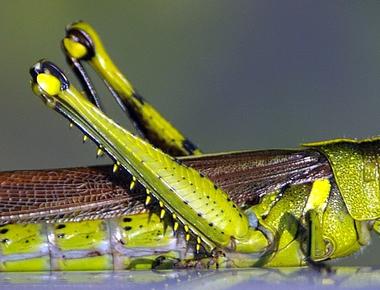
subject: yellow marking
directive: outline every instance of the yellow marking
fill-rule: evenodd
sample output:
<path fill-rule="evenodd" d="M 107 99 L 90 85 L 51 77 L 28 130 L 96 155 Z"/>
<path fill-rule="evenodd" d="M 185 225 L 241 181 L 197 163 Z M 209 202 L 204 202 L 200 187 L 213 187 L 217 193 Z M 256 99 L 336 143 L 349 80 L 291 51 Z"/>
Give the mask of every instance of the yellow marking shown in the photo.
<path fill-rule="evenodd" d="M 150 204 L 151 200 L 151 196 L 149 195 L 147 195 L 145 203 L 146 206 Z"/>
<path fill-rule="evenodd" d="M 26 259 L 10 261 L 5 261 L 1 263 L 0 264 L 0 271 L 13 272 L 20 272 L 41 271 L 49 271 L 50 269 L 50 257 L 48 256 L 44 256 L 42 257 L 41 257 Z"/>
<path fill-rule="evenodd" d="M 96 152 L 97 157 L 103 156 L 104 154 L 103 150 L 99 147 L 97 150 L 97 154 Z"/>
<path fill-rule="evenodd" d="M 32 253 L 38 252 L 43 244 L 47 242 L 44 237 L 43 232 L 43 225 L 39 224 L 11 224 L 5 226 L 1 228 L 0 235 L 0 240 L 2 241 L 0 244 L 0 253 L 3 255 L 21 254 Z"/>
<path fill-rule="evenodd" d="M 150 195 L 148 194 L 150 194 L 150 190 L 148 189 L 146 189 L 146 194 Z"/>
<path fill-rule="evenodd" d="M 160 213 L 160 219 L 163 219 L 165 215 L 165 211 L 163 208 Z"/>
<path fill-rule="evenodd" d="M 177 215 L 174 213 L 173 212 L 172 217 L 175 221 L 177 219 Z"/>
<path fill-rule="evenodd" d="M 307 203 L 304 210 L 305 213 L 311 209 L 314 209 L 318 211 L 323 211 L 327 203 L 331 188 L 331 184 L 329 180 L 327 179 L 320 179 L 322 180 L 317 180 L 313 182 L 312 186 Z"/>
<path fill-rule="evenodd" d="M 190 234 L 186 234 L 186 238 L 185 236 L 186 241 L 189 241 L 190 239 Z"/>
<path fill-rule="evenodd" d="M 100 256 L 88 257 L 72 259 L 66 259 L 68 258 L 61 259 L 57 259 L 58 269 L 53 270 L 72 271 L 76 271 L 81 270 L 79 271 L 94 270 L 113 270 L 113 262 L 112 255 L 102 255 Z"/>
<path fill-rule="evenodd" d="M 188 225 L 184 225 L 184 229 L 186 233 L 187 231 L 188 233 L 189 229 Z"/>
<path fill-rule="evenodd" d="M 132 191 L 134 189 L 135 185 L 136 184 L 134 180 L 132 180 L 130 184 L 129 190 L 130 189 Z"/>
<path fill-rule="evenodd" d="M 197 244 L 196 247 L 196 252 L 198 253 L 200 250 L 201 245 L 199 244 Z"/>
<path fill-rule="evenodd" d="M 87 52 L 87 48 L 85 46 L 80 43 L 75 41 L 70 38 L 64 38 L 63 41 L 63 45 L 69 54 L 73 57 L 77 59 L 81 59 L 82 57 L 86 56 Z"/>
<path fill-rule="evenodd" d="M 70 128 L 73 128 L 74 124 L 70 122 L 69 125 Z"/>
<path fill-rule="evenodd" d="M 41 89 L 51 96 L 56 95 L 60 92 L 61 87 L 61 83 L 59 79 L 54 76 L 50 74 L 41 73 L 37 75 L 37 82 Z"/>
<path fill-rule="evenodd" d="M 157 215 L 146 213 L 141 214 L 123 217 L 119 219 L 118 225 L 121 229 L 120 232 L 122 241 L 124 242 L 125 246 L 129 248 L 134 247 L 138 248 L 145 247 L 154 248 L 162 246 L 167 246 L 174 239 L 171 227 L 166 227 L 161 221 Z"/>
<path fill-rule="evenodd" d="M 118 172 L 119 167 L 120 166 L 116 163 L 114 163 L 113 168 L 113 172 L 114 174 L 117 170 Z"/>
<path fill-rule="evenodd" d="M 159 201 L 159 205 L 160 207 L 164 207 L 164 205 L 162 201 Z"/>
<path fill-rule="evenodd" d="M 201 239 L 198 235 L 197 239 L 197 243 L 200 244 L 201 244 Z"/>
<path fill-rule="evenodd" d="M 95 220 L 93 221 L 73 222 L 61 224 L 55 224 L 53 232 L 54 232 L 56 246 L 62 251 L 69 250 L 95 249 L 100 246 L 103 241 L 107 238 L 107 234 L 105 224 L 105 222 L 101 220 Z"/>
<path fill-rule="evenodd" d="M 83 135 L 83 142 L 86 142 L 88 140 L 88 136 L 87 135 Z"/>
<path fill-rule="evenodd" d="M 175 222 L 173 228 L 174 231 L 177 231 L 179 226 L 179 223 L 177 222 Z"/>

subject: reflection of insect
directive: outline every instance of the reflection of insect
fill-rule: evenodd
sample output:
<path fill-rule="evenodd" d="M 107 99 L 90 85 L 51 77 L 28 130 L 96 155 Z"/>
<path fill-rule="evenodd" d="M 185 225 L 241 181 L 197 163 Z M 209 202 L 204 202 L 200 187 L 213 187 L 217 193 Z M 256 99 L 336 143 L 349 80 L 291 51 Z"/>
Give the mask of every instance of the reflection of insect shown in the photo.
<path fill-rule="evenodd" d="M 84 86 L 88 99 L 78 92 L 69 82 L 61 70 L 48 61 L 40 61 L 31 68 L 33 91 L 40 96 L 46 104 L 64 116 L 79 128 L 98 145 L 98 156 L 106 152 L 115 162 L 113 166 L 49 170 L 4 172 L 0 174 L 0 218 L 3 224 L 0 229 L 0 270 L 64 270 L 207 266 L 216 265 L 230 267 L 265 266 L 297 266 L 345 256 L 353 253 L 369 242 L 371 228 L 379 233 L 380 201 L 379 167 L 380 157 L 380 138 L 358 141 L 345 139 L 309 144 L 298 150 L 272 150 L 204 155 L 137 93 L 108 57 L 95 31 L 87 23 L 79 22 L 68 27 L 63 43 L 67 59 Z M 146 142 L 122 128 L 102 113 L 100 102 L 82 64 L 86 60 L 101 76 L 120 105 L 129 115 Z"/>

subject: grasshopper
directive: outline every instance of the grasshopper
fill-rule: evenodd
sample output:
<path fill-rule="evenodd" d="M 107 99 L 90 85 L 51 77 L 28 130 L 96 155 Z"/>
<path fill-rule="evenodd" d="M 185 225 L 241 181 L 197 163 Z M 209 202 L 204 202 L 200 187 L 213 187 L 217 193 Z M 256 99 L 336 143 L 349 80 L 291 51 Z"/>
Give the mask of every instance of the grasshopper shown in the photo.
<path fill-rule="evenodd" d="M 380 186 L 379 182 L 380 138 L 363 140 L 339 139 L 303 145 L 301 149 L 251 151 L 210 154 L 204 154 L 139 94 L 111 60 L 95 30 L 86 22 L 77 22 L 67 27 L 62 46 L 68 62 L 81 82 L 85 94 L 80 93 L 70 82 L 61 69 L 47 60 L 41 60 L 30 68 L 32 89 L 48 107 L 58 112 L 84 133 L 84 141 L 90 138 L 98 147 L 97 155 L 108 154 L 114 162 L 113 166 L 101 166 L 47 170 L 1 172 L 0 177 L 0 271 L 148 269 L 195 267 L 271 267 L 313 265 L 352 254 L 370 242 L 370 230 L 380 233 Z M 132 134 L 104 114 L 100 100 L 84 66 L 85 61 L 99 74 L 123 110 L 129 115 L 140 136 Z"/>

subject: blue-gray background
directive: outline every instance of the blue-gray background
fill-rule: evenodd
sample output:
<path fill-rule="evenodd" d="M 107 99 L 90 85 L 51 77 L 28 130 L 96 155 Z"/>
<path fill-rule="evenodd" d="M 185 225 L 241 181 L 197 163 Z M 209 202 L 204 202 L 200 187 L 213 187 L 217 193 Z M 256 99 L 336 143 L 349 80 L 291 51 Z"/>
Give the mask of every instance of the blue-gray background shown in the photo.
<path fill-rule="evenodd" d="M 94 164 L 107 161 L 96 161 L 94 145 L 81 145 L 81 137 L 77 130 L 68 130 L 68 122 L 47 108 L 30 92 L 28 68 L 39 58 L 49 58 L 68 70 L 59 46 L 65 25 L 79 19 L 87 20 L 98 30 L 111 56 L 140 92 L 170 120 L 205 151 L 210 152 L 245 149 L 290 148 L 304 142 L 340 137 L 369 137 L 380 133 L 380 1 L 372 1 L 177 1 L 13 1 L 0 2 L 0 170 L 64 167 Z M 347 264 L 378 265 L 379 244 L 369 248 L 357 259 L 348 260 Z M 120 122 L 128 124 L 110 97 L 106 111 Z M 98 88 L 105 93 L 99 82 Z"/>

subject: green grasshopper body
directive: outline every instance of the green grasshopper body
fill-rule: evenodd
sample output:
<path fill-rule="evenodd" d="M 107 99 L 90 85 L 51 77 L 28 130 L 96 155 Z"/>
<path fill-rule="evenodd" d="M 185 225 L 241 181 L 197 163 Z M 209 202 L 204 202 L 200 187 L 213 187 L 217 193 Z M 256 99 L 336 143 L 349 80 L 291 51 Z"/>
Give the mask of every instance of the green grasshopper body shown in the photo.
<path fill-rule="evenodd" d="M 379 173 L 380 141 L 376 139 L 358 141 L 346 139 L 309 144 L 299 150 L 275 150 L 213 154 L 204 154 L 167 121 L 137 93 L 108 57 L 95 31 L 87 23 L 79 22 L 69 27 L 63 45 L 67 58 L 84 85 L 88 98 L 81 94 L 73 87 L 59 68 L 47 61 L 39 61 L 31 70 L 33 91 L 50 107 L 67 118 L 99 146 L 98 156 L 106 152 L 115 162 L 113 167 L 105 167 L 5 172 L 0 175 L 1 220 L 0 239 L 0 271 L 28 270 L 83 270 L 194 267 L 300 266 L 350 255 L 369 242 L 370 229 L 378 232 L 377 220 L 380 216 L 380 200 Z M 87 60 L 103 78 L 123 109 L 127 111 L 145 140 L 134 135 L 114 122 L 101 111 L 98 99 L 81 63 Z"/>

